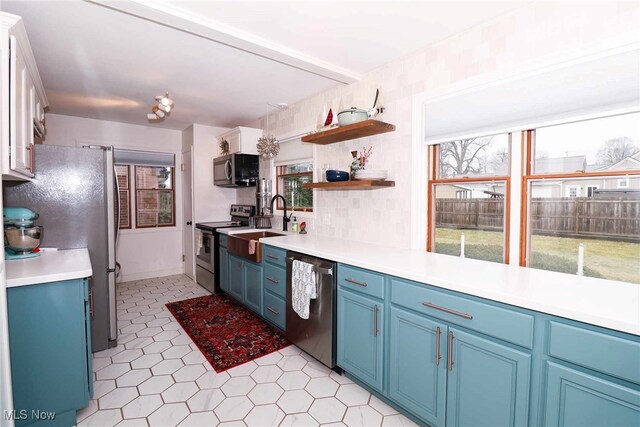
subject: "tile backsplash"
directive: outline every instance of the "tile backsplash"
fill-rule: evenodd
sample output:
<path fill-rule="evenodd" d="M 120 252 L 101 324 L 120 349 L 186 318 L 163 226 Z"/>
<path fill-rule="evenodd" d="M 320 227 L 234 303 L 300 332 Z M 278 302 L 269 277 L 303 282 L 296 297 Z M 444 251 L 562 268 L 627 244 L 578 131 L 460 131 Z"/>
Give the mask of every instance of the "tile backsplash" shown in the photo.
<path fill-rule="evenodd" d="M 313 218 L 305 218 L 309 232 L 372 243 L 381 242 L 394 247 L 411 247 L 411 207 L 412 105 L 414 96 L 428 91 L 444 90 L 451 85 L 471 78 L 517 70 L 540 61 L 555 58 L 561 59 L 580 52 L 592 50 L 599 45 L 612 45 L 618 41 L 638 40 L 637 30 L 640 26 L 640 8 L 637 2 L 587 2 L 578 7 L 572 2 L 531 2 L 482 25 L 429 46 L 408 56 L 375 69 L 353 84 L 336 87 L 291 105 L 289 109 L 269 115 L 269 128 L 276 135 L 283 135 L 298 131 L 316 129 L 324 111 L 331 107 L 334 113 L 351 106 L 366 107 L 371 105 L 377 88 L 381 89 L 380 104 L 387 108 L 381 119 L 397 126 L 395 132 L 324 146 L 316 147 L 315 165 L 331 164 L 335 168 L 348 170 L 352 151 L 371 146 L 374 151 L 367 164 L 370 169 L 387 169 L 396 187 L 372 190 L 315 191 L 316 210 Z M 238 190 L 238 202 L 255 203 L 255 192 L 251 189 Z M 272 179 L 269 162 L 261 162 L 261 175 Z M 264 118 L 244 125 L 252 127 L 265 128 Z M 281 216 L 275 216 L 273 228 L 281 228 Z"/>

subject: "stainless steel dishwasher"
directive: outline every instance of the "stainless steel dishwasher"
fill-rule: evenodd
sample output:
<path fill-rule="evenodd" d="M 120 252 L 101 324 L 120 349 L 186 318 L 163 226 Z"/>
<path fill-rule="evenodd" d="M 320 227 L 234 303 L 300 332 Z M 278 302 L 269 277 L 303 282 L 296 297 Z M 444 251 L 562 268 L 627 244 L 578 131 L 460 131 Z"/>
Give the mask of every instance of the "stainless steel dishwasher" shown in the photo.
<path fill-rule="evenodd" d="M 286 256 L 287 272 L 286 301 L 286 335 L 287 339 L 328 367 L 333 369 L 336 365 L 336 266 L 335 262 L 309 256 L 304 254 L 288 251 Z M 294 260 L 302 261 L 313 265 L 316 274 L 317 290 L 317 298 L 311 300 L 309 311 L 309 319 L 302 319 L 292 308 L 292 265 Z"/>

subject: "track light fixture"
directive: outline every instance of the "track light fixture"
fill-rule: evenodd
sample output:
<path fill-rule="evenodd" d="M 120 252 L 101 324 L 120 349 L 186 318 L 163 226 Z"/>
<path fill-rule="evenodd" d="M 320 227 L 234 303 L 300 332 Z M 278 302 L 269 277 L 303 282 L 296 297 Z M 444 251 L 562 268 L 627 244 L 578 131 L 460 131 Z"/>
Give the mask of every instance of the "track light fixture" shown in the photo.
<path fill-rule="evenodd" d="M 169 97 L 169 93 L 167 91 L 164 95 L 160 95 L 155 97 L 156 104 L 152 108 L 152 113 L 147 115 L 148 120 L 153 121 L 158 121 L 164 119 L 168 113 L 170 113 L 174 106 L 174 101 Z"/>

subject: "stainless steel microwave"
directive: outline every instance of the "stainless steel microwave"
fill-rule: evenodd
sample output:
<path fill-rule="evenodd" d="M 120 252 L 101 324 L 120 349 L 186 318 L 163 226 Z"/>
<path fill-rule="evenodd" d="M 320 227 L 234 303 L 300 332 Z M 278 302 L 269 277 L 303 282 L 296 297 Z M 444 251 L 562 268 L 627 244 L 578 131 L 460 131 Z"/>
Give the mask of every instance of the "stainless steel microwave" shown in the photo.
<path fill-rule="evenodd" d="M 216 158 L 213 163 L 214 177 L 214 185 L 225 187 L 246 187 L 255 186 L 259 176 L 259 155 L 243 154 L 237 153 Z"/>

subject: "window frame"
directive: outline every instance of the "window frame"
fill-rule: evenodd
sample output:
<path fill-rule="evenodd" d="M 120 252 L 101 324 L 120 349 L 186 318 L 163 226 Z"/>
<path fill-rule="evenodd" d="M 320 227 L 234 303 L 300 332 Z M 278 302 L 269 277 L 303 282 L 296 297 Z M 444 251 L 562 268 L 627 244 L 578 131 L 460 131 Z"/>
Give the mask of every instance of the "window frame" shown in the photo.
<path fill-rule="evenodd" d="M 427 252 L 435 253 L 435 222 L 436 218 L 435 205 L 435 186 L 441 184 L 447 184 L 452 185 L 474 183 L 490 183 L 495 182 L 504 183 L 505 187 L 504 208 L 504 219 L 503 264 L 510 264 L 510 238 L 511 194 L 511 168 L 513 136 L 513 132 L 506 132 L 508 136 L 509 166 L 509 170 L 507 175 L 503 175 L 474 177 L 465 176 L 450 178 L 439 178 L 439 162 L 441 145 L 447 142 L 431 145 L 428 148 L 428 161 L 432 164 L 428 173 L 427 190 L 428 197 L 427 204 L 427 237 L 426 248 Z M 455 142 L 455 140 L 449 142 Z"/>
<path fill-rule="evenodd" d="M 135 185 L 135 219 L 136 229 L 144 229 L 157 228 L 172 227 L 176 227 L 176 191 L 175 187 L 176 177 L 176 168 L 173 166 L 158 166 L 138 165 L 134 165 Z M 139 200 L 138 191 L 171 192 L 172 196 L 172 224 L 158 224 L 156 219 L 156 225 L 140 225 L 138 220 L 139 210 Z M 154 167 L 171 168 L 171 189 L 161 189 L 157 188 L 147 189 L 146 188 L 140 189 L 138 188 L 137 177 L 137 168 Z"/>
<path fill-rule="evenodd" d="M 133 229 L 133 223 L 131 215 L 131 197 L 132 193 L 131 178 L 131 165 L 125 164 L 114 164 L 118 167 L 126 167 L 127 173 L 127 187 L 123 189 L 123 188 L 118 185 L 117 192 L 126 192 L 127 207 L 128 213 L 128 226 L 124 227 L 119 222 L 118 225 L 119 230 L 128 230 Z M 123 197 L 119 194 L 120 205 Z M 116 171 L 116 179 L 118 179 L 117 169 Z M 120 220 L 122 219 L 120 216 Z"/>
<path fill-rule="evenodd" d="M 274 166 L 275 168 L 276 194 L 280 194 L 284 195 L 284 189 L 281 193 L 280 182 L 280 178 L 308 176 L 313 180 L 314 171 L 313 170 L 313 160 L 299 162 L 283 164 Z M 312 170 L 307 172 L 285 173 L 280 173 L 290 165 L 299 164 L 303 164 L 306 163 L 312 163 Z M 315 197 L 313 197 L 312 205 L 310 208 L 299 208 L 295 209 L 291 206 L 287 206 L 287 212 L 314 213 L 313 205 L 315 202 Z M 278 197 L 275 210 L 280 211 L 284 211 L 281 199 Z M 313 195 L 313 189 L 312 192 L 312 197 Z"/>
<path fill-rule="evenodd" d="M 522 131 L 522 149 L 524 170 L 522 171 L 521 204 L 520 209 L 521 209 L 519 265 L 523 267 L 528 267 L 530 252 L 529 220 L 530 202 L 529 196 L 531 184 L 538 181 L 549 181 L 576 178 L 584 179 L 587 178 L 594 178 L 603 179 L 621 177 L 632 175 L 640 175 L 640 169 L 602 172 L 598 171 L 562 173 L 535 174 L 532 172 L 535 159 L 535 130 L 543 125 L 538 127 L 525 130 Z M 589 118 L 588 120 L 596 120 L 618 115 L 612 112 L 612 113 Z M 578 120 L 567 120 L 566 122 L 556 124 L 559 125 L 573 123 Z M 640 111 L 632 111 L 622 114 L 632 114 L 640 112 Z"/>

